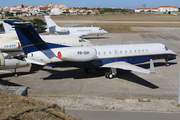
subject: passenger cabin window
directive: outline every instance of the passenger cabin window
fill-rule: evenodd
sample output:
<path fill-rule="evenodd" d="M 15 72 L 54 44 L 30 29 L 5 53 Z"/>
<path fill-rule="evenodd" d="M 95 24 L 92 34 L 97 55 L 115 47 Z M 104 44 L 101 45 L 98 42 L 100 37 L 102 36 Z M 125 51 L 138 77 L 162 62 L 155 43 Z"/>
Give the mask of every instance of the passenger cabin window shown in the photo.
<path fill-rule="evenodd" d="M 144 54 L 144 49 L 142 51 Z"/>
<path fill-rule="evenodd" d="M 120 54 L 122 54 L 122 51 L 120 51 Z"/>
<path fill-rule="evenodd" d="M 132 50 L 130 50 L 130 53 L 132 53 Z"/>
<path fill-rule="evenodd" d="M 111 55 L 111 51 L 110 50 L 109 55 Z"/>
<path fill-rule="evenodd" d="M 136 53 L 136 50 L 133 51 Z"/>
<path fill-rule="evenodd" d="M 101 54 L 99 51 L 98 53 L 99 57 Z"/>
<path fill-rule="evenodd" d="M 127 51 L 125 51 L 125 54 L 127 54 Z"/>
<path fill-rule="evenodd" d="M 104 52 L 104 55 L 106 55 L 106 52 Z"/>
<path fill-rule="evenodd" d="M 148 49 L 146 49 L 146 52 L 148 52 Z"/>
<path fill-rule="evenodd" d="M 140 50 L 137 51 L 140 53 Z"/>

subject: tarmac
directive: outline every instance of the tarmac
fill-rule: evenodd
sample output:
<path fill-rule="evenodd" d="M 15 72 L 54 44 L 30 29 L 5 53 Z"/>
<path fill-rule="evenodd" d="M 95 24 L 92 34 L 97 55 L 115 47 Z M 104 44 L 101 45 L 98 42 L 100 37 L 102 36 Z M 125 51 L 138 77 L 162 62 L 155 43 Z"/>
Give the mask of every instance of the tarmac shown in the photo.
<path fill-rule="evenodd" d="M 117 111 L 109 110 L 111 111 L 104 110 L 106 111 L 100 110 L 85 110 L 71 109 L 67 109 L 66 112 L 67 113 L 77 117 L 78 118 L 85 120 L 179 120 L 180 114 L 178 113 L 168 113 L 152 112 L 138 112 L 132 111 L 134 112 L 124 111 Z"/>
<path fill-rule="evenodd" d="M 136 33 L 132 34 L 128 33 L 126 34 L 122 33 L 118 34 L 112 33 L 106 34 L 98 38 L 97 36 L 85 36 L 85 38 L 91 41 L 96 45 L 128 44 L 153 43 L 162 43 L 166 45 L 170 49 L 177 53 L 177 59 L 169 62 L 170 66 L 164 66 L 165 60 L 153 60 L 156 72 L 156 74 L 146 74 L 122 70 L 118 70 L 118 73 L 116 77 L 112 79 L 107 79 L 104 77 L 105 71 L 94 71 L 90 74 L 86 74 L 83 69 L 75 68 L 74 67 L 68 68 L 55 68 L 45 67 L 41 70 L 36 72 L 30 73 L 29 72 L 30 67 L 23 68 L 17 69 L 18 77 L 13 77 L 13 74 L 0 74 L 0 85 L 11 86 L 28 86 L 28 94 L 45 94 L 68 95 L 81 95 L 111 97 L 119 98 L 124 97 L 155 97 L 170 98 L 174 97 L 177 98 L 178 94 L 179 72 L 180 50 L 180 29 L 173 28 L 169 29 L 149 28 L 133 28 L 136 30 L 149 30 L 155 32 L 149 33 Z M 149 62 L 144 63 L 138 65 L 144 68 L 149 69 Z"/>

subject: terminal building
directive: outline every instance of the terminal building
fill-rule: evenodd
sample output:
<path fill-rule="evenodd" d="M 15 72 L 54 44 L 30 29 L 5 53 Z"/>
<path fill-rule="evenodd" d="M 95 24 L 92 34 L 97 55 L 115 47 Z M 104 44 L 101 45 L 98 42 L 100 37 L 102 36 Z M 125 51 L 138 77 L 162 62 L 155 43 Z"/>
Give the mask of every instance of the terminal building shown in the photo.
<path fill-rule="evenodd" d="M 135 9 L 136 14 L 137 13 L 144 12 L 148 13 L 146 12 L 155 13 L 163 13 L 161 14 L 166 13 L 178 13 L 179 11 L 178 7 L 174 6 L 160 6 L 157 8 L 139 8 Z"/>

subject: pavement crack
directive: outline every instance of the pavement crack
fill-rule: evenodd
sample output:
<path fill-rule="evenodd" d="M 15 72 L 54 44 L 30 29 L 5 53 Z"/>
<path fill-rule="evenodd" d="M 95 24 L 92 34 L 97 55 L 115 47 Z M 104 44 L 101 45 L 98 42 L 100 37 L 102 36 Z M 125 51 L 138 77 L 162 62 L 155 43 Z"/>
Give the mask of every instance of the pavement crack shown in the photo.
<path fill-rule="evenodd" d="M 79 93 L 81 90 L 86 79 L 84 79 L 79 90 L 78 89 L 77 95 L 79 95 Z"/>

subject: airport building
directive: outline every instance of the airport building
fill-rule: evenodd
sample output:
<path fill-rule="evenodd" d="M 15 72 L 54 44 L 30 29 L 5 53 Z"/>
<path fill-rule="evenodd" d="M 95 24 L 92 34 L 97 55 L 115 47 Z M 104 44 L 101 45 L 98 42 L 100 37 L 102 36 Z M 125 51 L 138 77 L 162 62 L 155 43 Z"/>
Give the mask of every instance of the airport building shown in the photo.
<path fill-rule="evenodd" d="M 160 6 L 157 8 L 139 8 L 135 9 L 136 14 L 137 13 L 142 13 L 140 12 L 145 13 L 143 12 L 148 13 L 157 13 L 162 14 L 167 13 L 171 14 L 172 13 L 178 13 L 179 11 L 178 7 L 174 6 Z"/>

